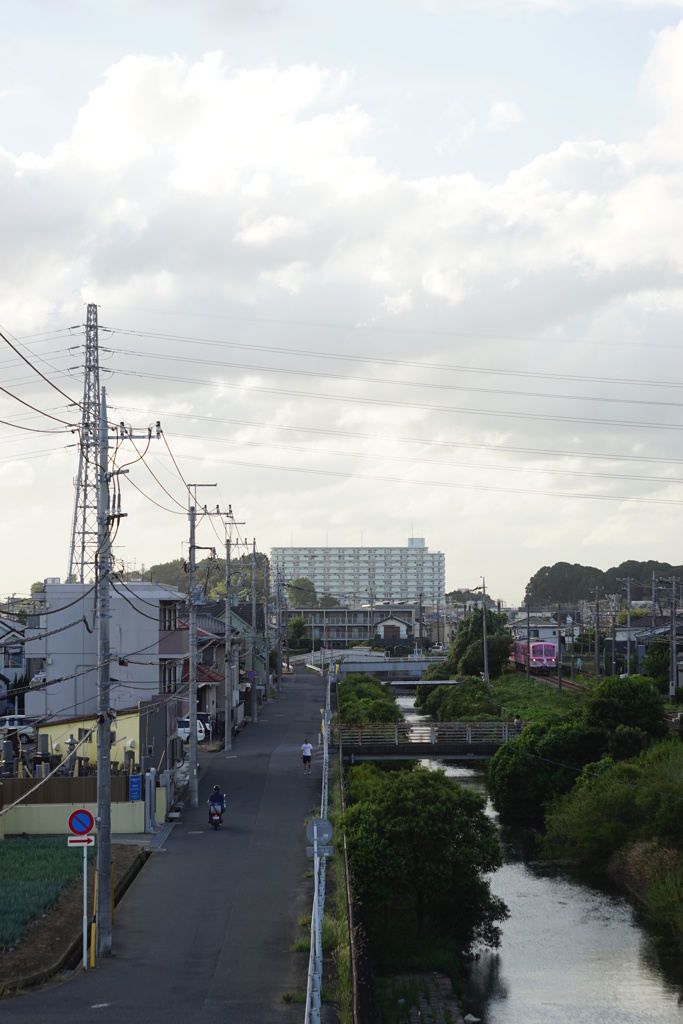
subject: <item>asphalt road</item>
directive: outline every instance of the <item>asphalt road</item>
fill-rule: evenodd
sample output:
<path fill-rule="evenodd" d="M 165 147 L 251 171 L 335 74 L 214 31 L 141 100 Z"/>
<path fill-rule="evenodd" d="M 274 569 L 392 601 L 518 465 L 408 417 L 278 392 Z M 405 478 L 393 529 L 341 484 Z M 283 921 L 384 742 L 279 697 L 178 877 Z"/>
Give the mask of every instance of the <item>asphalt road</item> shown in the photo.
<path fill-rule="evenodd" d="M 185 809 L 161 852 L 154 853 L 117 908 L 112 955 L 99 961 L 95 970 L 75 973 L 70 979 L 0 1001 L 0 1020 L 5 1024 L 24 1022 L 120 1024 L 124 1021 L 165 1024 L 169 1021 L 302 1024 L 304 1013 L 301 1003 L 282 1003 L 283 992 L 305 990 L 308 955 L 289 951 L 294 940 L 303 934 L 297 918 L 310 912 L 313 882 L 303 876 L 311 865 L 305 855 L 304 819 L 320 804 L 321 764 L 316 746 L 311 777 L 302 775 L 300 748 L 306 734 L 317 745 L 324 695 L 321 677 L 302 671 L 284 679 L 282 697 L 266 708 L 256 725 L 248 725 L 234 741 L 232 755 L 222 752 L 203 756 L 199 809 Z M 208 827 L 206 801 L 215 782 L 226 792 L 228 805 L 222 828 L 217 832 Z"/>

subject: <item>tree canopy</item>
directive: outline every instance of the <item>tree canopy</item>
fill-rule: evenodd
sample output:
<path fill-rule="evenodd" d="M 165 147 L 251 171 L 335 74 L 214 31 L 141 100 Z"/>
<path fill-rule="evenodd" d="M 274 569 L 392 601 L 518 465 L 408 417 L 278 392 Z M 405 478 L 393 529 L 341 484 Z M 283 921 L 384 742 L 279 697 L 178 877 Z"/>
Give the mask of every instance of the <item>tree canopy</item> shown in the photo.
<path fill-rule="evenodd" d="M 496 924 L 508 915 L 504 903 L 492 895 L 485 874 L 500 866 L 502 859 L 495 824 L 486 816 L 484 799 L 443 774 L 420 767 L 410 771 L 383 772 L 365 767 L 350 770 L 350 795 L 354 794 L 354 776 L 361 776 L 355 795 L 363 796 L 345 814 L 343 823 L 349 843 L 349 861 L 355 892 L 363 909 L 366 926 L 375 939 L 405 930 L 419 937 L 441 935 L 457 944 L 457 950 L 466 949 L 477 939 L 494 946 L 499 944 L 499 930 Z"/>
<path fill-rule="evenodd" d="M 683 566 L 673 566 L 666 562 L 628 560 L 605 571 L 592 566 L 584 566 L 578 563 L 558 562 L 551 566 L 543 566 L 530 579 L 525 591 L 525 597 L 532 605 L 575 604 L 581 600 L 595 600 L 596 586 L 601 593 L 621 594 L 624 586 L 623 580 L 629 577 L 633 580 L 631 593 L 632 599 L 648 599 L 651 595 L 651 581 L 653 572 L 658 576 L 683 575 Z"/>
<path fill-rule="evenodd" d="M 312 608 L 318 606 L 318 602 L 316 590 L 312 581 L 305 577 L 298 577 L 287 584 L 287 593 L 290 606 L 294 608 Z"/>

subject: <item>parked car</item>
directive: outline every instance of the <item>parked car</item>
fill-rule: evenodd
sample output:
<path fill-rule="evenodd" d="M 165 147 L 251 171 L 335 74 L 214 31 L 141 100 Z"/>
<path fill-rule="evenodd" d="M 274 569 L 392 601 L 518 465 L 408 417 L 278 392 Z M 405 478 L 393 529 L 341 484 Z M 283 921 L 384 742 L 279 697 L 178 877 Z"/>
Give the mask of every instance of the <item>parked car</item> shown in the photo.
<path fill-rule="evenodd" d="M 177 730 L 179 738 L 184 742 L 188 742 L 190 735 L 190 725 L 189 718 L 181 718 L 183 719 L 178 719 Z M 197 722 L 197 738 L 198 742 L 202 742 L 206 739 L 206 734 L 203 722 L 198 717 Z"/>
<path fill-rule="evenodd" d="M 197 717 L 198 721 L 201 721 L 204 727 L 205 735 L 207 739 L 208 739 L 212 731 L 211 726 L 211 715 L 209 712 L 197 711 Z"/>
<path fill-rule="evenodd" d="M 8 738 L 10 733 L 16 732 L 20 740 L 23 744 L 34 742 L 37 736 L 37 730 L 30 720 L 23 715 L 12 714 L 0 717 L 0 739 Z"/>

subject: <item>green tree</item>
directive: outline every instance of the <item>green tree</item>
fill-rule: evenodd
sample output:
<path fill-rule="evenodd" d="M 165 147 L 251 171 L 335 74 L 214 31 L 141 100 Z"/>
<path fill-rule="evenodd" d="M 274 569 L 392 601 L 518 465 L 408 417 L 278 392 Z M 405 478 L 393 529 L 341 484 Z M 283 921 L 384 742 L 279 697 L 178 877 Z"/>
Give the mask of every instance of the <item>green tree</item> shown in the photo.
<path fill-rule="evenodd" d="M 641 729 L 652 737 L 661 738 L 667 734 L 667 725 L 663 702 L 651 679 L 641 676 L 633 676 L 626 678 L 612 676 L 603 680 L 589 696 L 586 703 L 586 721 L 589 727 L 602 729 L 607 733 L 612 733 L 621 725 Z"/>
<path fill-rule="evenodd" d="M 494 823 L 486 816 L 484 800 L 441 772 L 417 768 L 412 771 L 383 773 L 370 785 L 365 772 L 365 798 L 348 810 L 342 822 L 349 842 L 349 861 L 354 886 L 373 942 L 403 929 L 423 939 L 426 934 L 444 936 L 458 944 L 457 949 L 466 949 L 477 939 L 494 946 L 499 945 L 499 930 L 496 924 L 508 915 L 504 903 L 492 895 L 485 874 L 502 864 L 501 851 Z"/>
<path fill-rule="evenodd" d="M 288 630 L 290 642 L 293 647 L 300 646 L 307 629 L 306 621 L 303 616 L 296 616 L 289 620 L 288 626 Z"/>
<path fill-rule="evenodd" d="M 319 608 L 328 608 L 339 607 L 340 603 L 338 599 L 330 595 L 323 595 L 319 600 Z"/>
<path fill-rule="evenodd" d="M 600 759 L 606 750 L 607 740 L 603 730 L 587 728 L 578 722 L 545 726 L 531 726 L 524 729 L 518 740 L 509 742 L 499 749 L 489 764 L 489 790 L 494 804 L 505 821 L 542 824 L 545 808 L 556 798 L 570 791 L 583 765 Z"/>
<path fill-rule="evenodd" d="M 670 674 L 670 645 L 668 640 L 662 640 L 660 641 L 652 641 L 649 645 L 643 663 L 644 674 L 655 681 L 659 687 L 668 682 Z"/>
<path fill-rule="evenodd" d="M 287 592 L 290 605 L 295 608 L 312 608 L 317 607 L 318 601 L 315 587 L 312 581 L 304 576 L 293 580 L 287 586 Z"/>

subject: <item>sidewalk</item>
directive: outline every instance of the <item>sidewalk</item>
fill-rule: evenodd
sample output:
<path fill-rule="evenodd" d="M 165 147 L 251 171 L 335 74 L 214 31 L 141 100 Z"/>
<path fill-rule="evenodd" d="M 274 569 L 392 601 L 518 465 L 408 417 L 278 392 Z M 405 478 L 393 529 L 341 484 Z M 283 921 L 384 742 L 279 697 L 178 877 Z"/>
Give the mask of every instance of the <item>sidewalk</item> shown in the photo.
<path fill-rule="evenodd" d="M 238 1024 L 301 1023 L 303 1005 L 282 1002 L 283 992 L 304 992 L 308 955 L 289 952 L 293 942 L 303 934 L 297 919 L 311 911 L 312 879 L 303 877 L 310 867 L 305 855 L 304 820 L 320 805 L 321 759 L 314 755 L 312 776 L 303 776 L 300 749 L 305 734 L 317 744 L 323 693 L 321 679 L 302 670 L 284 679 L 282 695 L 234 739 L 232 752 L 203 753 L 199 809 L 184 808 L 179 821 L 164 837 L 163 851 L 155 852 L 117 908 L 113 953 L 90 972 L 77 974 L 69 981 L 2 1001 L 0 1011 L 3 1024 L 44 1019 L 53 1024 L 89 1024 L 94 1020 L 115 1024 L 125 1019 L 160 1024 L 173 1020 Z M 207 825 L 206 800 L 215 783 L 228 795 L 225 823 L 217 833 Z"/>

